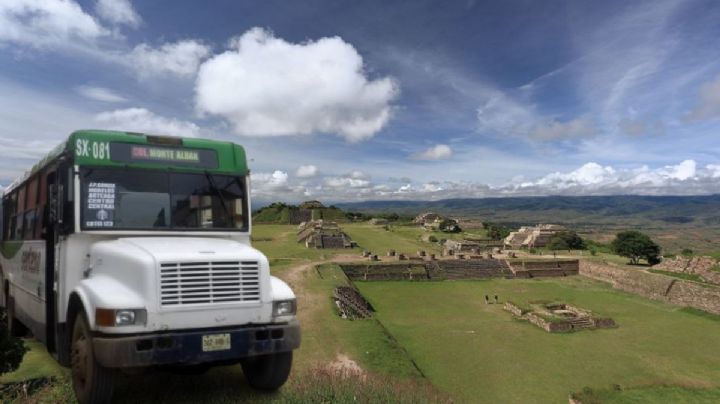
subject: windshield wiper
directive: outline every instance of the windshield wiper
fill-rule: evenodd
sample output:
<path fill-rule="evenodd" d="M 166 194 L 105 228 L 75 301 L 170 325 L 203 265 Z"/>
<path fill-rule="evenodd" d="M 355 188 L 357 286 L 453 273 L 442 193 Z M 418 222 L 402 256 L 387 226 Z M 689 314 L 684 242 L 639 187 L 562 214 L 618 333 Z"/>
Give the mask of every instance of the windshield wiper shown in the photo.
<path fill-rule="evenodd" d="M 232 215 L 226 204 L 222 195 L 220 191 L 216 185 L 213 176 L 207 169 L 204 173 L 216 195 L 219 197 L 221 205 L 227 216 L 228 220 L 232 221 Z"/>

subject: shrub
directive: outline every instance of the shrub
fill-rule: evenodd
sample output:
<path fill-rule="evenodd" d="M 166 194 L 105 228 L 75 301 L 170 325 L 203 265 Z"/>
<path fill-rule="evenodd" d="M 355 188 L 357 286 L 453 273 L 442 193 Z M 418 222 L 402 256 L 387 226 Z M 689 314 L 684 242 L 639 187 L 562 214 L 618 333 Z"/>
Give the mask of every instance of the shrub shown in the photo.
<path fill-rule="evenodd" d="M 23 357 L 27 350 L 22 340 L 9 336 L 7 321 L 8 320 L 4 309 L 0 309 L 0 375 L 2 374 L 11 372 L 17 369 L 22 361 Z"/>
<path fill-rule="evenodd" d="M 582 250 L 586 249 L 586 245 L 584 241 L 576 232 L 572 231 L 561 231 L 553 235 L 548 244 L 548 248 L 552 250 Z"/>

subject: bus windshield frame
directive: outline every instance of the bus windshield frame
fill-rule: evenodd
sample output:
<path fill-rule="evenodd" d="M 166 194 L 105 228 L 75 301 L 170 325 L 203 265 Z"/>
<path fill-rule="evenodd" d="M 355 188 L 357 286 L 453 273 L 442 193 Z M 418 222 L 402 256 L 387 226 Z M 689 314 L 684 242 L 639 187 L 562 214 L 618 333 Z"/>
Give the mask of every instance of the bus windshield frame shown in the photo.
<path fill-rule="evenodd" d="M 121 232 L 130 231 L 179 232 L 249 232 L 249 198 L 246 176 L 221 173 L 172 170 L 159 170 L 123 167 L 81 166 L 79 174 L 80 190 L 79 207 L 81 231 Z"/>

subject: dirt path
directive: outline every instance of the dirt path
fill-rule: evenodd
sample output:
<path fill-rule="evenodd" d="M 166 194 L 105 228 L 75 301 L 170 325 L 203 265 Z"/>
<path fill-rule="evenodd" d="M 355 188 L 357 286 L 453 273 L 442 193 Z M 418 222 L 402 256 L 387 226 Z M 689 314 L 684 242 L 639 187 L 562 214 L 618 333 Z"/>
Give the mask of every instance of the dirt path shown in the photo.
<path fill-rule="evenodd" d="M 308 284 L 312 279 L 313 272 L 315 267 L 323 264 L 349 262 L 358 261 L 358 256 L 354 255 L 342 254 L 326 260 L 314 261 L 293 266 L 289 268 L 284 272 L 282 277 L 290 286 L 296 294 L 298 309 L 298 318 L 301 324 L 311 324 L 316 327 L 321 323 L 324 310 L 323 305 L 326 304 L 328 297 L 322 292 L 313 290 Z M 364 372 L 357 363 L 346 354 L 339 351 L 332 360 L 323 361 L 322 365 L 327 367 L 331 370 L 363 374 Z"/>

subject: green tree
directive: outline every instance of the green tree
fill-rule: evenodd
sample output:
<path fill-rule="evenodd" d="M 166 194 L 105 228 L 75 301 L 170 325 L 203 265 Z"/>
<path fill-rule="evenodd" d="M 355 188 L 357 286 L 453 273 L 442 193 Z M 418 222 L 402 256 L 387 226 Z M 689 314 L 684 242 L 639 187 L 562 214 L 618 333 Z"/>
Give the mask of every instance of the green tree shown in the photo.
<path fill-rule="evenodd" d="M 439 225 L 439 230 L 446 233 L 458 233 L 462 231 L 455 220 L 451 219 L 443 219 Z"/>
<path fill-rule="evenodd" d="M 584 241 L 576 232 L 572 231 L 561 231 L 552 236 L 548 244 L 548 248 L 552 250 L 582 250 L 586 249 L 586 245 Z"/>
<path fill-rule="evenodd" d="M 649 236 L 637 231 L 625 231 L 617 234 L 611 245 L 613 252 L 621 256 L 629 258 L 632 264 L 638 264 L 640 259 L 645 259 L 651 266 L 660 262 L 660 248 L 656 243 L 651 240 Z"/>
<path fill-rule="evenodd" d="M 510 229 L 504 226 L 490 223 L 483 223 L 484 228 L 487 230 L 488 237 L 494 240 L 501 240 L 507 237 L 510 233 Z"/>
<path fill-rule="evenodd" d="M 7 323 L 8 319 L 4 310 L 0 308 L 0 375 L 14 371 L 18 368 L 27 349 L 24 345 L 23 341 L 17 338 L 10 336 Z"/>

